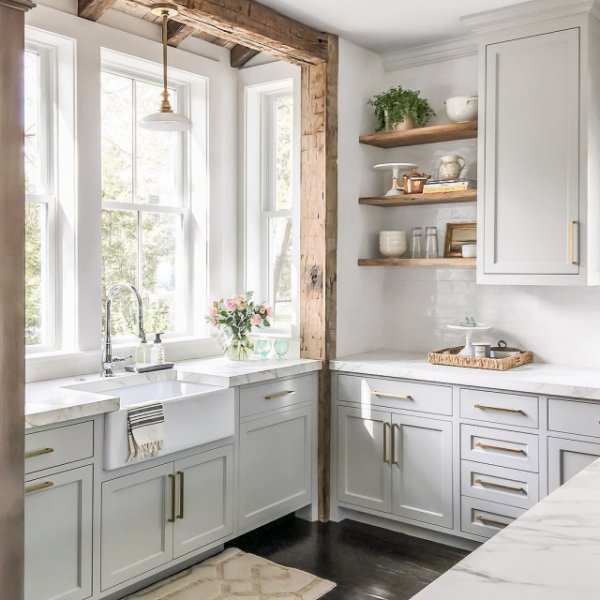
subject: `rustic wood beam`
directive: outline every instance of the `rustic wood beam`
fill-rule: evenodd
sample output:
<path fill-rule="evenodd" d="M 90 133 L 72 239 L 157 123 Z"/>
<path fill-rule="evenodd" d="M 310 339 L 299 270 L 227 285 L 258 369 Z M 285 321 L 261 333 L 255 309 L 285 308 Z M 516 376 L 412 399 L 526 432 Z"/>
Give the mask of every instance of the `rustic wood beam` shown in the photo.
<path fill-rule="evenodd" d="M 329 360 L 335 358 L 336 344 L 337 217 L 337 125 L 338 81 L 338 38 L 328 35 L 328 56 L 326 62 L 302 68 L 302 102 L 301 111 L 302 133 L 301 166 L 301 214 L 300 237 L 301 256 L 300 311 L 302 357 L 323 360 L 323 368 L 320 373 L 318 434 L 319 450 L 318 468 L 319 482 L 319 519 L 326 522 L 329 518 L 330 478 L 331 382 Z"/>
<path fill-rule="evenodd" d="M 277 58 L 298 64 L 317 64 L 327 60 L 327 35 L 299 22 L 284 16 L 279 13 L 252 0 L 175 0 L 179 13 L 177 20 L 212 35 L 271 55 Z M 155 0 L 136 0 L 140 4 L 149 8 L 156 4 Z M 80 0 L 80 2 L 104 2 L 107 0 Z"/>
<path fill-rule="evenodd" d="M 78 0 L 78 16 L 92 21 L 96 21 L 109 9 L 115 4 L 116 0 Z"/>
<path fill-rule="evenodd" d="M 24 186 L 23 141 L 24 137 L 23 90 L 24 12 L 35 5 L 27 0 L 0 0 L 0 38 L 2 42 L 2 64 L 0 68 L 0 96 L 2 103 L 0 114 L 0 138 L 2 142 L 2 158 L 0 165 L 0 250 L 3 265 L 0 271 L 0 539 L 4 540 L 4 547 L 0 554 L 0 579 L 3 598 L 23 599 L 24 561 L 24 382 L 25 376 L 24 299 Z"/>
<path fill-rule="evenodd" d="M 176 47 L 185 39 L 191 35 L 194 31 L 194 28 L 178 21 L 169 20 L 167 24 L 167 42 L 169 46 Z"/>
<path fill-rule="evenodd" d="M 248 48 L 240 44 L 236 44 L 230 51 L 230 64 L 232 68 L 240 68 L 244 66 L 250 59 L 259 54 L 258 50 L 252 48 Z"/>

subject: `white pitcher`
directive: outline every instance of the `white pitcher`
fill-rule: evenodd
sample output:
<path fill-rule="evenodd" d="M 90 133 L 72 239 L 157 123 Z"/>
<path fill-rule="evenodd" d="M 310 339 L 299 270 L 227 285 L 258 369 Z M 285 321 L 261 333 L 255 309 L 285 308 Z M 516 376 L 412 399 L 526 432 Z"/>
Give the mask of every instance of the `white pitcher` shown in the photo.
<path fill-rule="evenodd" d="M 441 157 L 440 162 L 439 172 L 438 176 L 440 180 L 455 180 L 459 178 L 466 165 L 467 161 L 462 157 L 458 155 L 448 155 Z"/>

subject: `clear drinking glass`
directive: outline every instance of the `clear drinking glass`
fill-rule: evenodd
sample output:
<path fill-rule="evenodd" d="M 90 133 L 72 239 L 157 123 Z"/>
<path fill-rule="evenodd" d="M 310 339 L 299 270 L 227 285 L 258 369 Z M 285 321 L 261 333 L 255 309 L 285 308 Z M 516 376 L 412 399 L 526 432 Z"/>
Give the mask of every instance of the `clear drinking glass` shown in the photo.
<path fill-rule="evenodd" d="M 283 359 L 286 355 L 289 350 L 289 340 L 282 338 L 275 340 L 274 345 L 275 352 L 278 359 Z"/>
<path fill-rule="evenodd" d="M 437 227 L 427 227 L 426 230 L 425 255 L 426 258 L 438 258 L 438 246 Z"/>
<path fill-rule="evenodd" d="M 423 242 L 422 238 L 423 236 L 421 227 L 416 227 L 411 229 L 410 258 L 416 259 L 417 258 L 422 258 L 423 252 Z"/>
<path fill-rule="evenodd" d="M 271 340 L 265 337 L 261 337 L 255 341 L 255 349 L 261 359 L 265 360 L 267 359 L 272 347 L 272 343 Z"/>

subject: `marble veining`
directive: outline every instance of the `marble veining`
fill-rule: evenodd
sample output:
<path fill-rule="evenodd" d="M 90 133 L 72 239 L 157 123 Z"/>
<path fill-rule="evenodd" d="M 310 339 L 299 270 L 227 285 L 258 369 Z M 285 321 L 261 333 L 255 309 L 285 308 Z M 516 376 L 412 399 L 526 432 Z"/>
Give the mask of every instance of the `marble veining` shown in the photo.
<path fill-rule="evenodd" d="M 504 600 L 511 598 L 522 600 L 598 600 L 600 594 L 600 458 L 571 479 L 414 597 L 415 600 L 462 600 L 467 599 Z"/>
<path fill-rule="evenodd" d="M 534 363 L 506 371 L 495 371 L 435 365 L 428 363 L 425 355 L 389 350 L 380 350 L 337 359 L 330 364 L 331 370 L 368 375 L 385 376 L 441 383 L 472 386 L 536 394 L 595 400 L 600 400 L 600 370 L 550 364 Z"/>
<path fill-rule="evenodd" d="M 234 362 L 222 357 L 192 360 L 178 362 L 173 370 L 158 371 L 147 374 L 122 373 L 111 379 L 101 379 L 98 374 L 31 383 L 26 385 L 25 398 L 25 418 L 26 428 L 43 426 L 119 410 L 120 402 L 115 388 L 132 386 L 151 381 L 162 381 L 175 378 L 222 387 L 232 387 L 271 380 L 313 372 L 321 368 L 321 362 L 316 360 L 300 359 L 270 360 L 254 360 Z"/>

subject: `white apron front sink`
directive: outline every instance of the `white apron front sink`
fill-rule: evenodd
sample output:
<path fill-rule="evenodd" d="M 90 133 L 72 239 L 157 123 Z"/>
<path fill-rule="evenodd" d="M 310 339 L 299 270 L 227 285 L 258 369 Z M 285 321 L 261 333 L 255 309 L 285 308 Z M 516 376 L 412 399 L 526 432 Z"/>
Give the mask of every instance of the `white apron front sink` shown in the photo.
<path fill-rule="evenodd" d="M 105 414 L 104 429 L 104 470 L 112 470 L 128 465 L 129 450 L 127 436 L 127 414 L 129 409 L 160 402 L 164 411 L 164 446 L 158 456 L 162 456 L 229 437 L 234 436 L 235 430 L 234 389 L 214 386 L 176 379 L 177 372 L 171 371 L 168 378 L 161 374 L 159 380 L 152 380 L 150 375 L 135 375 L 74 385 L 69 388 L 117 396 L 120 398 L 120 410 Z"/>

